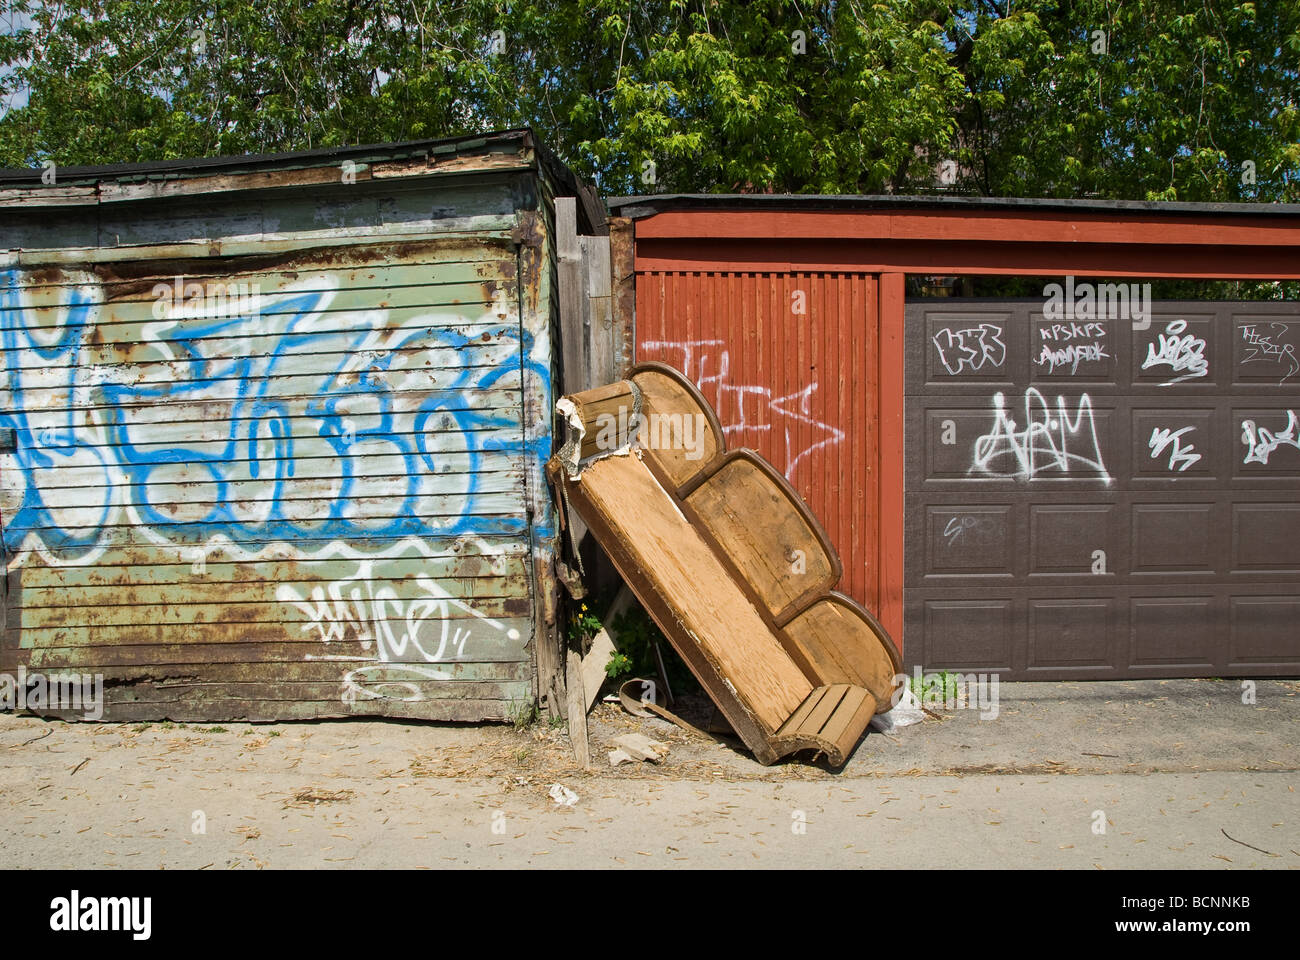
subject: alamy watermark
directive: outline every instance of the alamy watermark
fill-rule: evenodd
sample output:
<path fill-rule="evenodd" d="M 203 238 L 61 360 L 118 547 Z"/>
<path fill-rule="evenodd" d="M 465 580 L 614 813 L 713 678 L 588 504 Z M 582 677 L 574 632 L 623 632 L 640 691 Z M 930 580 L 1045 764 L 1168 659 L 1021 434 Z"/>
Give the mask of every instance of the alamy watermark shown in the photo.
<path fill-rule="evenodd" d="M 1152 291 L 1150 283 L 1076 283 L 1074 276 L 1066 276 L 1064 284 L 1048 283 L 1043 288 L 1044 306 L 1043 319 L 1055 321 L 1131 320 L 1135 329 L 1147 329 L 1151 324 Z"/>
<path fill-rule="evenodd" d="M 982 673 L 924 672 L 920 665 L 915 665 L 912 674 L 900 673 L 893 676 L 894 691 L 891 697 L 891 705 L 897 708 L 909 687 L 921 706 L 947 710 L 967 709 L 980 711 L 980 720 L 996 720 L 999 714 L 999 674 Z"/>
<path fill-rule="evenodd" d="M 55 710 L 79 712 L 84 720 L 97 721 L 103 717 L 103 675 L 70 673 L 46 674 L 35 672 L 29 673 L 25 667 L 19 666 L 16 677 L 10 674 L 0 674 L 0 712 L 40 711 Z"/>
<path fill-rule="evenodd" d="M 67 897 L 57 897 L 51 900 L 50 930 L 57 932 L 129 932 L 134 940 L 141 941 L 151 939 L 152 897 L 102 897 L 84 896 L 74 888 Z"/>
<path fill-rule="evenodd" d="M 154 285 L 151 292 L 153 298 L 152 315 L 157 320 L 203 319 L 235 316 L 250 317 L 259 315 L 262 309 L 262 295 L 259 283 L 235 282 L 209 282 L 185 281 L 183 277 L 177 275 L 171 283 L 160 282 Z"/>
<path fill-rule="evenodd" d="M 623 408 L 618 414 L 602 413 L 596 417 L 596 446 L 601 452 L 617 450 L 622 446 L 621 439 L 635 436 L 640 447 L 654 450 L 683 450 L 687 460 L 697 460 L 703 458 L 709 426 L 704 414 L 652 413 L 648 415 L 630 414 Z"/>

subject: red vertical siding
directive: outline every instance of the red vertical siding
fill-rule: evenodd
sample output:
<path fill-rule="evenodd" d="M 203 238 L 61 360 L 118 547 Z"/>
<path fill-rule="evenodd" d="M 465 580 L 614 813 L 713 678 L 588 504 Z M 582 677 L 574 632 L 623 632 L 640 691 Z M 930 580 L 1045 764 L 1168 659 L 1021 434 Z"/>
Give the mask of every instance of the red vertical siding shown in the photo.
<path fill-rule="evenodd" d="M 858 273 L 645 272 L 637 275 L 637 360 L 661 360 L 679 369 L 697 383 L 720 417 L 730 447 L 753 447 L 783 472 L 822 522 L 844 561 L 844 575 L 839 588 L 874 611 L 880 610 L 879 539 L 879 409 L 878 290 L 875 276 Z M 802 291 L 804 312 L 796 315 L 794 293 Z"/>

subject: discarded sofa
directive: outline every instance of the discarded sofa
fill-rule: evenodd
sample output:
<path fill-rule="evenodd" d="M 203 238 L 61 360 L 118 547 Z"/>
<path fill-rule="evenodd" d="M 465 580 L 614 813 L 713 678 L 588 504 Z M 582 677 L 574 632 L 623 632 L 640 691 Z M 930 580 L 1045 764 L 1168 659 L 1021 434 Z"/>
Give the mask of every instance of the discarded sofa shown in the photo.
<path fill-rule="evenodd" d="M 841 561 L 818 521 L 783 476 L 751 449 L 728 450 L 718 418 L 691 382 L 666 364 L 648 363 L 634 367 L 628 380 L 563 397 L 556 407 L 567 423 L 567 443 L 548 463 L 548 474 L 564 500 L 581 517 L 626 582 L 756 758 L 765 765 L 802 750 L 818 750 L 835 767 L 847 761 L 874 714 L 890 709 L 894 676 L 902 670 L 897 649 L 880 624 L 854 600 L 833 590 L 842 573 Z"/>

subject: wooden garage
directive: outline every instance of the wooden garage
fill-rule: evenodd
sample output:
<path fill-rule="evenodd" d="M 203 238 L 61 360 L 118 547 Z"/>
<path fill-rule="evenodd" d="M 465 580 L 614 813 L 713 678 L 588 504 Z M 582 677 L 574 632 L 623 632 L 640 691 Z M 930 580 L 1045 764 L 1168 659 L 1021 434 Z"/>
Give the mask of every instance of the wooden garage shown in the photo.
<path fill-rule="evenodd" d="M 1300 207 L 927 197 L 745 196 L 642 196 L 611 201 L 611 233 L 627 334 L 624 361 L 663 361 L 687 374 L 717 411 L 728 441 L 756 448 L 781 471 L 824 523 L 845 564 L 844 590 L 878 616 L 911 666 L 997 672 L 1005 679 L 1293 675 L 1300 672 L 1300 636 L 1292 626 L 1300 607 L 1300 426 L 1300 370 L 1291 370 L 1300 347 Z M 1020 282 L 1020 295 L 976 298 L 925 296 L 947 278 L 1004 278 Z M 1204 281 L 1252 282 L 1251 299 L 1153 297 L 1151 289 Z"/>
<path fill-rule="evenodd" d="M 522 130 L 481 137 L 289 154 L 60 171 L 57 183 L 42 183 L 40 171 L 7 172 L 0 193 L 0 219 L 8 248 L 0 274 L 0 505 L 7 576 L 0 674 L 102 676 L 105 719 L 261 720 L 360 715 L 483 721 L 529 710 L 554 680 L 558 655 L 553 572 L 554 515 L 542 465 L 550 454 L 555 374 L 555 197 L 578 197 L 578 223 L 600 222 L 588 194 Z"/>

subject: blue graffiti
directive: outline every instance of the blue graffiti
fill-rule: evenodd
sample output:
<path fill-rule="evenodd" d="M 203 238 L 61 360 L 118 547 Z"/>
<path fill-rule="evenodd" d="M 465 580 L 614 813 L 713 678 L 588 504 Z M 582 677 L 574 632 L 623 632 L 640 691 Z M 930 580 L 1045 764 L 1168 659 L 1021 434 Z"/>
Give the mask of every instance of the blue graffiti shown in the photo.
<path fill-rule="evenodd" d="M 239 545 L 289 542 L 308 552 L 342 539 L 360 552 L 379 551 L 394 539 L 521 534 L 529 522 L 521 508 L 504 512 L 481 479 L 503 456 L 537 471 L 550 453 L 550 435 L 527 439 L 520 417 L 488 408 L 481 392 L 496 387 L 518 391 L 526 376 L 539 378 L 549 396 L 550 367 L 532 357 L 533 339 L 515 323 L 476 329 L 473 334 L 436 324 L 416 328 L 324 330 L 319 318 L 334 296 L 334 289 L 293 291 L 273 302 L 276 332 L 265 334 L 265 314 L 153 325 L 161 361 L 150 366 L 171 371 L 172 381 L 148 383 L 117 382 L 82 362 L 82 348 L 92 324 L 93 297 L 74 289 L 62 307 L 58 337 L 43 343 L 23 301 L 16 273 L 0 272 L 0 319 L 10 400 L 0 422 L 16 431 L 15 460 L 24 480 L 21 503 L 4 524 L 5 547 L 16 551 L 31 532 L 49 549 L 72 558 L 99 545 L 118 505 L 169 543 L 197 546 L 219 535 Z M 196 424 L 194 442 L 159 440 L 160 424 L 135 414 L 164 401 L 196 404 L 220 418 Z M 426 350 L 454 360 L 419 369 L 438 378 L 438 388 L 421 392 L 399 409 L 388 373 L 400 373 L 398 357 L 427 356 Z M 169 482 L 183 466 L 186 480 L 211 491 L 181 520 L 149 500 L 150 485 Z M 69 511 L 66 490 L 42 489 L 44 471 L 62 466 L 79 468 L 102 480 L 78 487 L 80 499 Z M 391 477 L 379 492 L 367 490 L 362 457 L 382 455 Z M 420 498 L 451 489 L 457 509 L 444 516 L 426 515 Z M 256 482 L 260 491 L 256 518 L 237 508 L 235 485 Z M 239 355 L 228 345 L 252 335 L 272 343 L 268 352 Z M 276 395 L 276 380 L 292 375 L 312 384 L 297 397 Z M 37 408 L 28 403 L 33 376 L 56 401 Z M 329 461 L 327 482 L 306 470 L 305 455 Z M 99 411 L 98 432 L 83 425 L 87 403 Z M 390 341 L 376 346 L 376 334 L 390 333 Z M 98 491 L 104 502 L 88 505 Z M 369 514 L 358 505 L 369 497 Z"/>

